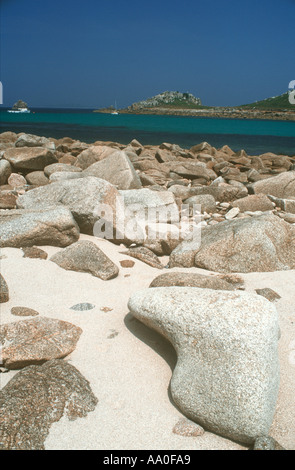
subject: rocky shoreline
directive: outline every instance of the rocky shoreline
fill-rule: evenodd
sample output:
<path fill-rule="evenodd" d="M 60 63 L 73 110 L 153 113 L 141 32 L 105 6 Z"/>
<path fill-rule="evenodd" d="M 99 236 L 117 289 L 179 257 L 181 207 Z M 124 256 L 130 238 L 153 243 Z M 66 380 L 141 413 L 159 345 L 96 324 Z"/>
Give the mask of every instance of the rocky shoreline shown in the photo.
<path fill-rule="evenodd" d="M 120 109 L 118 113 L 123 114 L 148 115 L 161 115 L 184 116 L 194 117 L 211 118 L 234 119 L 241 119 L 266 120 L 289 121 L 295 121 L 295 112 L 291 110 L 286 111 L 278 110 L 240 109 L 231 108 L 195 109 L 187 109 L 167 108 L 163 107 L 136 109 Z M 95 112 L 104 113 L 110 113 L 113 111 L 106 108 L 99 110 L 95 110 Z"/>
<path fill-rule="evenodd" d="M 63 445 L 72 448 L 153 448 L 153 436 L 158 426 L 166 449 L 229 448 L 281 449 L 278 441 L 290 450 L 295 447 L 294 412 L 294 313 L 290 308 L 294 301 L 295 261 L 295 156 L 273 154 L 249 155 L 242 149 L 236 153 L 226 145 L 218 150 L 205 141 L 186 150 L 168 142 L 157 146 L 142 145 L 134 139 L 128 145 L 99 141 L 89 144 L 68 138 L 58 139 L 7 132 L 0 134 L 0 254 L 1 266 L 0 289 L 1 314 L 0 337 L 1 354 L 0 373 L 0 449 L 50 449 Z M 154 373 L 147 382 L 140 370 L 143 364 Z M 171 363 L 170 403 L 167 392 Z M 112 436 L 113 423 L 118 423 L 119 431 Z M 64 444 L 58 444 L 58 434 L 64 434 Z M 145 431 L 137 434 L 137 420 Z M 152 418 L 156 408 L 161 422 Z M 163 367 L 161 353 L 168 363 Z M 90 437 L 93 431 L 96 437 L 95 443 Z M 128 392 L 129 378 L 133 388 Z M 81 428 L 85 437 L 80 441 Z M 17 320 L 15 316 L 29 317 Z"/>

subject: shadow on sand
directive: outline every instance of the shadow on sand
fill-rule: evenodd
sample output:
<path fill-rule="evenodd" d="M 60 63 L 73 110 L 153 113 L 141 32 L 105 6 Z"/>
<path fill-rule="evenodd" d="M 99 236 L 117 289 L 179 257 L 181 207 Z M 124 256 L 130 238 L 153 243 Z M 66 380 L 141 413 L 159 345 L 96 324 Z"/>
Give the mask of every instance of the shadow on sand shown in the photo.
<path fill-rule="evenodd" d="M 165 360 L 169 366 L 172 373 L 177 363 L 177 357 L 176 352 L 171 343 L 158 333 L 150 328 L 146 326 L 134 317 L 129 312 L 124 319 L 125 326 L 129 331 L 141 341 L 142 341 L 151 348 Z M 169 382 L 168 391 L 167 389 L 170 402 L 176 407 L 171 395 L 170 384 Z"/>

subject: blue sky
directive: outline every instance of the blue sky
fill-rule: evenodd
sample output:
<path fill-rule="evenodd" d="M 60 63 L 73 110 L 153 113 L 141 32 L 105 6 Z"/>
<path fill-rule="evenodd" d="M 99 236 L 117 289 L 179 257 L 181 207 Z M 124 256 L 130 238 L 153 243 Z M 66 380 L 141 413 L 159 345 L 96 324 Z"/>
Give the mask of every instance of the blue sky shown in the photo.
<path fill-rule="evenodd" d="M 233 106 L 277 95 L 287 91 L 289 82 L 295 78 L 294 42 L 295 20 L 295 0 L 249 0 L 245 1 L 221 0 L 83 0 L 0 0 L 1 10 L 1 44 L 0 77 L 4 90 L 4 106 L 10 106 L 18 99 L 24 99 L 30 106 L 71 107 L 102 107 L 117 103 L 119 108 L 167 90 L 188 91 L 199 97 L 205 105 Z"/>

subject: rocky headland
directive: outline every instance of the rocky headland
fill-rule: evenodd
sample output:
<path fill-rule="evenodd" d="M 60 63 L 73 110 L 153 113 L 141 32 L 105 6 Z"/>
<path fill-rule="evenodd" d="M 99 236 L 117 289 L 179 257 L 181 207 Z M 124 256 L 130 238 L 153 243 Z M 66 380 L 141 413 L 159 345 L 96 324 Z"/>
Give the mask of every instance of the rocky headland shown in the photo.
<path fill-rule="evenodd" d="M 288 102 L 288 93 L 246 105 L 236 106 L 206 106 L 202 104 L 201 99 L 196 97 L 190 93 L 184 93 L 176 91 L 167 91 L 152 97 L 135 103 L 125 108 L 119 110 L 119 114 L 143 114 L 184 116 L 208 118 L 237 119 L 279 120 L 286 121 L 295 121 L 295 107 Z M 93 112 L 108 113 L 114 112 L 114 107 L 102 108 Z"/>
<path fill-rule="evenodd" d="M 188 150 L 167 142 L 157 146 L 142 145 L 134 139 L 128 145 L 99 141 L 89 144 L 68 138 L 58 139 L 7 132 L 0 134 L 0 296 L 1 308 L 0 343 L 0 449 L 233 449 L 295 449 L 295 373 L 295 319 L 293 306 L 295 301 L 295 156 L 273 154 L 249 155 L 242 149 L 235 153 L 228 145 L 218 149 L 203 141 Z"/>

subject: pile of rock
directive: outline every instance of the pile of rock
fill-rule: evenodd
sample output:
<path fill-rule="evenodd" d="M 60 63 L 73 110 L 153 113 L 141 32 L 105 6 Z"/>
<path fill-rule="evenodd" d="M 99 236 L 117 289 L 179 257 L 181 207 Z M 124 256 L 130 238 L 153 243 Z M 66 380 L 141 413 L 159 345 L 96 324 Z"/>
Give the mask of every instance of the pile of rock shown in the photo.
<path fill-rule="evenodd" d="M 80 233 L 98 236 L 128 247 L 127 255 L 142 261 L 156 269 L 197 267 L 223 274 L 203 277 L 195 273 L 169 273 L 154 280 L 149 289 L 137 293 L 130 299 L 129 308 L 133 315 L 162 334 L 172 342 L 178 354 L 178 363 L 172 378 L 171 391 L 174 400 L 184 414 L 209 430 L 251 446 L 257 437 L 267 434 L 273 418 L 279 385 L 278 348 L 279 327 L 275 306 L 261 296 L 240 292 L 243 287 L 240 278 L 231 274 L 295 269 L 295 157 L 269 153 L 251 157 L 243 150 L 235 152 L 226 146 L 217 149 L 205 142 L 186 150 L 167 142 L 159 146 L 144 146 L 134 139 L 128 146 L 110 142 L 96 142 L 92 145 L 70 139 L 49 139 L 31 135 L 7 132 L 0 135 L 0 247 L 24 248 L 25 256 L 47 258 L 35 245 L 51 245 L 64 248 L 49 259 L 64 269 L 88 273 L 107 282 L 119 275 L 119 269 L 92 241 L 79 241 Z M 81 415 L 95 407 L 96 400 L 87 383 L 61 360 L 75 347 L 81 332 L 76 326 L 55 320 L 40 317 L 1 326 L 0 333 L 3 368 L 26 368 L 0 392 L 4 413 L 12 413 L 10 399 L 19 387 L 31 389 L 36 379 L 31 381 L 37 366 L 40 377 L 45 373 L 45 396 L 47 387 L 56 387 L 56 397 L 60 401 L 60 391 L 53 378 L 53 370 L 61 375 L 70 373 L 76 376 L 86 408 L 75 401 L 74 413 Z M 29 445 L 24 437 L 26 430 L 23 426 L 19 435 L 13 431 L 8 438 L 6 418 L 4 427 L 0 425 L 3 448 L 24 449 Z M 43 430 L 31 445 L 41 449 L 52 419 L 42 404 Z M 0 274 L 0 303 L 9 301 L 8 286 Z M 26 407 L 33 406 L 26 399 L 21 402 L 16 420 L 21 420 Z M 169 256 L 169 264 L 165 266 L 158 257 Z M 153 221 L 146 217 L 152 213 L 156 215 Z"/>
<path fill-rule="evenodd" d="M 26 234 L 26 240 L 21 241 L 23 234 L 18 234 L 27 219 L 38 219 L 34 229 L 35 234 L 41 231 L 43 220 L 39 220 L 46 206 L 48 223 L 53 233 L 52 220 L 58 220 L 55 211 L 64 206 L 62 217 L 64 226 L 57 226 L 59 233 L 66 233 L 65 237 L 49 235 L 54 245 L 63 246 L 77 241 L 77 224 L 81 233 L 94 234 L 96 224 L 102 218 L 97 212 L 98 205 L 108 205 L 113 211 L 107 227 L 114 233 L 107 237 L 114 241 L 145 246 L 157 255 L 170 254 L 183 241 L 187 234 L 180 233 L 179 220 L 181 206 L 185 205 L 189 211 L 189 221 L 193 224 L 197 214 L 199 228 L 204 228 L 204 235 L 210 233 L 208 229 L 222 223 L 219 233 L 224 230 L 224 224 L 239 219 L 232 227 L 250 227 L 255 230 L 260 224 L 255 222 L 260 215 L 274 215 L 272 225 L 286 231 L 285 235 L 292 245 L 292 229 L 281 223 L 281 218 L 288 224 L 295 224 L 295 158 L 267 153 L 257 156 L 248 156 L 244 150 L 235 152 L 227 146 L 217 149 L 205 142 L 185 150 L 174 144 L 164 143 L 159 146 L 142 146 L 136 139 L 126 146 L 111 142 L 96 142 L 92 145 L 66 138 L 58 140 L 24 134 L 6 133 L 0 135 L 1 156 L 0 165 L 0 217 L 4 224 L 3 246 L 27 246 L 29 238 L 33 244 L 45 244 L 43 238 L 36 240 L 31 233 Z M 160 235 L 157 241 L 151 241 L 149 234 L 155 227 L 143 227 L 140 233 L 133 228 L 128 232 L 118 232 L 118 225 L 125 226 L 134 218 L 132 214 L 126 217 L 126 209 L 135 204 L 139 204 L 146 210 L 153 208 L 158 209 L 163 206 L 173 214 L 169 220 L 157 220 L 156 223 L 166 223 L 166 228 L 157 226 L 157 231 L 172 231 L 166 240 Z M 277 269 L 286 269 L 293 266 L 293 256 L 289 263 L 277 262 Z M 237 262 L 231 269 L 245 271 Z M 124 200 L 120 208 L 117 203 L 119 197 Z M 2 209 L 10 209 L 9 216 Z M 242 219 L 248 219 L 248 223 L 242 223 Z M 199 213 L 194 209 L 199 206 Z M 259 270 L 265 269 L 261 264 Z"/>

